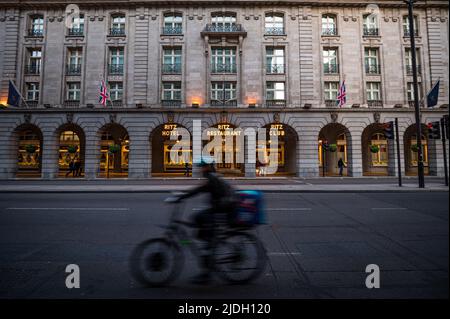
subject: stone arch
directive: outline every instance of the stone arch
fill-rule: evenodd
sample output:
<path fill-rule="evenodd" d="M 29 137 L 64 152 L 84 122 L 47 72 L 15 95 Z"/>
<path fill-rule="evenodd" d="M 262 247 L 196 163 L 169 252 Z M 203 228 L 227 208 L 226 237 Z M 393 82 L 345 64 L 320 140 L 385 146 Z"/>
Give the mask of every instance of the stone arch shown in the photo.
<path fill-rule="evenodd" d="M 417 175 L 417 152 L 414 151 L 414 146 L 412 145 L 417 145 L 415 141 L 416 139 L 416 124 L 412 124 L 406 128 L 403 136 L 404 150 L 404 155 L 405 175 Z M 424 171 L 425 174 L 428 175 L 430 171 L 430 159 L 432 156 L 432 150 L 429 143 L 427 133 L 427 127 L 425 124 L 421 124 L 422 141 L 423 149 Z"/>
<path fill-rule="evenodd" d="M 58 147 L 56 149 L 58 157 L 58 177 L 79 176 L 84 176 L 84 168 L 86 148 L 86 136 L 82 127 L 74 123 L 66 123 L 58 127 L 55 133 Z M 75 163 L 79 162 L 77 169 L 79 170 L 70 172 L 69 168 L 71 160 Z"/>
<path fill-rule="evenodd" d="M 374 123 L 367 126 L 362 132 L 361 139 L 363 171 L 363 175 L 370 176 L 376 175 L 385 176 L 389 176 L 389 167 L 392 166 L 394 161 L 395 161 L 393 140 L 389 140 L 385 137 L 383 124 L 379 123 Z"/>
<path fill-rule="evenodd" d="M 12 133 L 12 148 L 15 155 L 15 166 L 14 171 L 16 177 L 30 178 L 40 178 L 42 174 L 42 163 L 43 141 L 43 134 L 41 129 L 37 125 L 29 123 L 24 123 L 15 128 Z"/>
<path fill-rule="evenodd" d="M 108 177 L 124 178 L 128 177 L 128 171 L 129 149 L 130 141 L 128 131 L 123 125 L 113 122 L 111 122 L 102 126 L 98 131 L 98 139 L 99 143 L 98 148 L 99 153 L 98 158 L 99 165 L 97 175 L 100 177 Z M 112 151 L 115 148 L 115 152 Z M 110 146 L 115 145 L 115 147 Z"/>
<path fill-rule="evenodd" d="M 351 134 L 348 128 L 342 124 L 338 123 L 329 123 L 321 128 L 318 138 L 318 151 L 320 175 L 331 176 L 337 176 L 339 173 L 338 162 L 339 158 L 342 158 L 346 166 L 343 170 L 343 175 L 347 176 L 351 175 L 352 169 L 352 147 Z M 328 148 L 324 147 L 326 141 L 330 145 L 335 145 Z"/>

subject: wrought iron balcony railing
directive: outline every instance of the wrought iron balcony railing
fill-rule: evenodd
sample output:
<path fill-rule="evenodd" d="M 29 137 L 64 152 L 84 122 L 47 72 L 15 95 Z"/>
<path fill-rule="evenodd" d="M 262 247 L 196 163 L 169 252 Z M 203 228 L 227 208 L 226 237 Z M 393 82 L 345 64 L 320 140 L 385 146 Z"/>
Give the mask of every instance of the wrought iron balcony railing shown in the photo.
<path fill-rule="evenodd" d="M 368 107 L 382 107 L 383 105 L 383 101 L 381 100 L 369 100 L 367 101 Z"/>
<path fill-rule="evenodd" d="M 39 102 L 38 100 L 25 100 L 27 101 L 22 101 L 21 106 L 24 107 L 36 108 L 38 106 Z"/>
<path fill-rule="evenodd" d="M 163 99 L 162 101 L 161 99 L 161 105 L 163 106 L 174 107 L 181 106 L 181 100 L 167 100 Z"/>
<path fill-rule="evenodd" d="M 406 65 L 406 72 L 408 76 L 412 76 L 413 74 L 413 69 L 412 65 Z M 417 74 L 420 75 L 421 75 L 421 65 L 417 65 Z"/>
<path fill-rule="evenodd" d="M 233 99 L 231 100 L 225 100 L 227 101 L 221 100 L 211 100 L 210 105 L 213 106 L 237 106 L 237 100 Z"/>
<path fill-rule="evenodd" d="M 66 75 L 81 75 L 81 65 L 77 64 L 68 64 L 66 67 Z"/>
<path fill-rule="evenodd" d="M 324 70 L 324 74 L 339 74 L 339 65 L 337 64 L 324 64 L 323 66 Z"/>
<path fill-rule="evenodd" d="M 266 106 L 269 107 L 285 107 L 286 105 L 286 100 L 282 99 L 278 99 L 274 100 L 266 100 Z"/>
<path fill-rule="evenodd" d="M 177 64 L 163 64 L 162 67 L 162 73 L 165 74 L 181 74 L 181 64 L 179 63 L 175 63 Z"/>
<path fill-rule="evenodd" d="M 284 74 L 285 72 L 285 68 L 284 64 L 268 64 L 270 65 L 266 65 L 266 73 L 269 74 Z"/>
<path fill-rule="evenodd" d="M 125 36 L 125 28 L 111 28 L 109 34 L 111 36 Z"/>
<path fill-rule="evenodd" d="M 121 99 L 117 99 L 115 100 L 111 100 L 113 101 L 108 100 L 107 102 L 107 106 L 118 107 L 122 107 L 123 105 L 123 103 Z"/>
<path fill-rule="evenodd" d="M 211 24 L 207 24 L 204 29 L 201 33 L 202 36 L 209 35 L 234 35 L 232 36 L 240 35 L 246 37 L 247 33 L 241 24 L 229 24 L 223 25 Z"/>
<path fill-rule="evenodd" d="M 224 63 L 226 64 L 218 63 L 212 63 L 211 66 L 211 73 L 236 73 L 236 64 L 234 63 Z"/>
<path fill-rule="evenodd" d="M 180 35 L 184 32 L 183 31 L 181 26 L 177 26 L 173 27 L 164 26 L 162 32 L 163 35 Z"/>
<path fill-rule="evenodd" d="M 366 64 L 365 66 L 365 70 L 366 74 L 377 75 L 379 75 L 381 72 L 379 64 L 373 65 Z"/>
<path fill-rule="evenodd" d="M 124 71 L 124 65 L 122 64 L 110 64 L 108 68 L 110 76 L 111 75 L 123 75 Z"/>
<path fill-rule="evenodd" d="M 41 29 L 29 29 L 28 32 L 28 36 L 33 37 L 42 37 L 43 35 L 43 30 Z"/>
<path fill-rule="evenodd" d="M 68 36 L 83 36 L 84 34 L 84 28 L 80 28 L 82 27 L 78 28 L 70 28 L 68 31 Z"/>
<path fill-rule="evenodd" d="M 265 30 L 265 34 L 268 35 L 283 35 L 285 34 L 284 29 L 283 27 L 266 27 Z"/>
<path fill-rule="evenodd" d="M 27 75 L 39 75 L 40 73 L 40 66 L 38 65 L 26 65 L 24 69 L 24 74 Z"/>
<path fill-rule="evenodd" d="M 409 29 L 410 28 L 404 28 L 403 31 L 403 36 L 406 37 L 410 37 L 411 33 Z M 417 37 L 419 36 L 419 32 L 416 28 L 414 31 L 414 36 Z"/>
<path fill-rule="evenodd" d="M 415 106 L 415 104 L 414 100 L 408 100 L 408 106 L 412 108 L 416 107 Z M 419 107 L 424 107 L 425 105 L 426 104 L 422 101 L 419 101 Z"/>
<path fill-rule="evenodd" d="M 335 36 L 339 33 L 337 33 L 337 28 L 333 27 L 335 28 L 322 28 L 322 35 L 325 36 Z"/>
<path fill-rule="evenodd" d="M 64 106 L 69 107 L 78 107 L 80 105 L 80 101 L 78 100 L 68 100 L 64 101 Z"/>
<path fill-rule="evenodd" d="M 337 105 L 337 100 L 327 99 L 325 101 L 325 106 L 328 107 L 333 107 Z"/>
<path fill-rule="evenodd" d="M 379 36 L 379 28 L 371 27 L 364 27 L 363 30 L 363 35 L 366 36 Z"/>

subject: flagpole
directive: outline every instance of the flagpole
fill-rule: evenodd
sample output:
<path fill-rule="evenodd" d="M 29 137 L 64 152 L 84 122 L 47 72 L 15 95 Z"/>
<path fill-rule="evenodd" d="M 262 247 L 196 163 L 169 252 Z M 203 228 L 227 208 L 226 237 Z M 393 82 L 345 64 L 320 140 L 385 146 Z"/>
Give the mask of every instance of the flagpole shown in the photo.
<path fill-rule="evenodd" d="M 20 91 L 15 84 L 14 81 L 12 81 L 11 79 L 9 80 L 10 82 L 14 87 L 16 91 L 19 95 L 21 99 L 24 103 L 27 109 L 29 108 L 29 106 L 26 101 L 22 95 Z"/>

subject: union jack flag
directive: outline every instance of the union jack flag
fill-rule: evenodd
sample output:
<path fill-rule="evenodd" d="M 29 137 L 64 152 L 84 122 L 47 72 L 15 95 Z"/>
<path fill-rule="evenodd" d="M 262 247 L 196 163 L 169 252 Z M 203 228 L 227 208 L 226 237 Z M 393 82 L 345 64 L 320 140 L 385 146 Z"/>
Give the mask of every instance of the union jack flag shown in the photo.
<path fill-rule="evenodd" d="M 338 94 L 336 104 L 340 107 L 341 107 L 346 104 L 346 92 L 345 79 L 340 86 Z"/>
<path fill-rule="evenodd" d="M 100 90 L 99 94 L 100 94 L 99 98 L 99 102 L 104 106 L 106 106 L 107 101 L 109 98 L 109 97 L 106 84 L 104 80 L 102 80 L 101 83 Z"/>

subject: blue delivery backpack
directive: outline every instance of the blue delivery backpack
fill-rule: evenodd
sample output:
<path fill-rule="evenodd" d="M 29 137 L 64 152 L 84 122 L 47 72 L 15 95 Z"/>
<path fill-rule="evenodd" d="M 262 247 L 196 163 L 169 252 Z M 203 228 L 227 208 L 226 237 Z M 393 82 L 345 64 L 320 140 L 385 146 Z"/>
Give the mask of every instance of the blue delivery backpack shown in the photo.
<path fill-rule="evenodd" d="M 237 204 L 230 221 L 231 225 L 235 227 L 243 227 L 250 228 L 255 226 L 259 224 L 266 224 L 266 219 L 263 198 L 263 193 L 259 191 L 249 190 L 243 190 L 241 191 L 237 191 L 236 194 Z"/>

